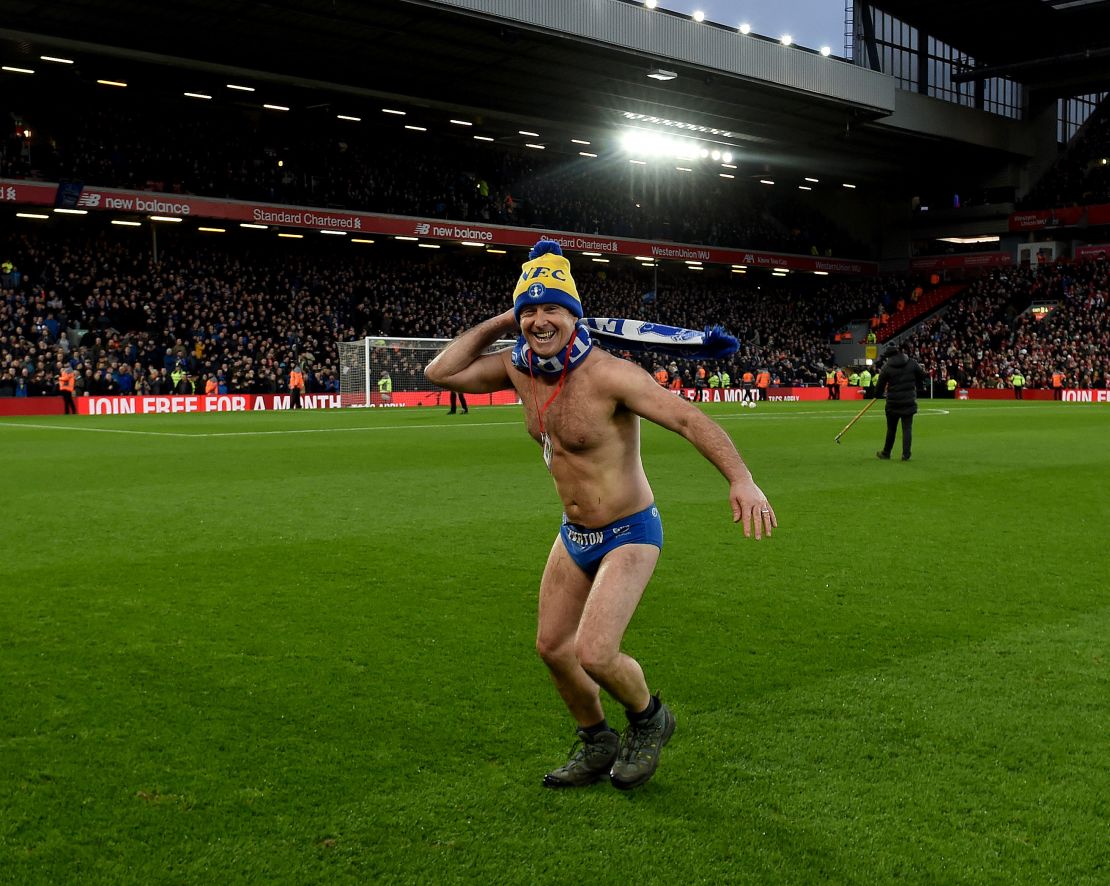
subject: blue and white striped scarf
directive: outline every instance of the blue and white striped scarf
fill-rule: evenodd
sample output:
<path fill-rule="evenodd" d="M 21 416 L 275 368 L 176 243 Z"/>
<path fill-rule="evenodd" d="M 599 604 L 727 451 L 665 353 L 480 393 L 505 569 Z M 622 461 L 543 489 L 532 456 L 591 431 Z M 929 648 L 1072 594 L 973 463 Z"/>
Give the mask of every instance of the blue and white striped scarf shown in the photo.
<path fill-rule="evenodd" d="M 649 352 L 695 360 L 723 358 L 734 353 L 740 348 L 737 339 L 728 334 L 721 325 L 707 326 L 701 331 L 630 319 L 589 317 L 581 321 L 599 343 L 616 349 L 639 353 Z"/>
<path fill-rule="evenodd" d="M 570 349 L 568 372 L 576 367 L 587 355 L 595 341 L 612 349 L 640 353 L 648 352 L 695 360 L 723 358 L 734 353 L 740 348 L 737 339 L 729 334 L 719 325 L 705 327 L 702 331 L 693 330 L 656 323 L 616 318 L 597 318 L 587 317 L 577 322 L 574 344 Z M 550 358 L 539 358 L 533 352 L 524 337 L 520 335 L 513 350 L 512 363 L 519 371 L 552 377 L 557 377 L 563 373 L 567 350 L 562 350 Z"/>

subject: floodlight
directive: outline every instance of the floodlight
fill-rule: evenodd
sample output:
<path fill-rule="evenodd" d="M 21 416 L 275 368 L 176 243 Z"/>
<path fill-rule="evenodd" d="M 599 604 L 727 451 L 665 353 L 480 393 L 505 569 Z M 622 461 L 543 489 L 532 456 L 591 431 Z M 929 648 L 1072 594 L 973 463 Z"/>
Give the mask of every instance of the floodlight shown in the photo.
<path fill-rule="evenodd" d="M 677 73 L 675 72 L 659 68 L 651 69 L 647 74 L 648 78 L 654 79 L 660 81 L 669 81 L 677 78 Z"/>

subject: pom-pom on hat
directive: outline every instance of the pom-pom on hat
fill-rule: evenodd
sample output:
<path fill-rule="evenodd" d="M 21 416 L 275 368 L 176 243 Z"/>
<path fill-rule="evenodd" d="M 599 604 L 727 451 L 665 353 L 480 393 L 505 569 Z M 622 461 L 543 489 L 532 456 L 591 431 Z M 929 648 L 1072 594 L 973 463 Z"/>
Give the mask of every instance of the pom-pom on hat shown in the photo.
<path fill-rule="evenodd" d="M 530 251 L 529 260 L 524 263 L 514 291 L 514 314 L 519 324 L 521 311 L 529 305 L 556 304 L 563 306 L 577 318 L 583 318 L 583 310 L 576 286 L 570 271 L 569 261 L 563 255 L 559 243 L 549 240 L 539 240 Z"/>

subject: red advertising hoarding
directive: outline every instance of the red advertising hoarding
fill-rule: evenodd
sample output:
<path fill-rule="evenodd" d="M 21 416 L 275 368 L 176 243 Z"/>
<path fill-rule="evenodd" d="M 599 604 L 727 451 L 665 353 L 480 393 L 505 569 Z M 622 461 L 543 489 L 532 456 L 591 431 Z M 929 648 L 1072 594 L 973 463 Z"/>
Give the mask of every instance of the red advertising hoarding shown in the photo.
<path fill-rule="evenodd" d="M 1100 244 L 1098 245 L 1088 245 L 1076 247 L 1074 251 L 1074 256 L 1076 260 L 1104 259 L 1110 258 L 1110 244 Z"/>
<path fill-rule="evenodd" d="M 86 415 L 125 414 L 137 414 L 141 415 L 210 412 L 267 411 L 289 409 L 290 395 L 234 394 L 220 395 L 97 396 L 77 397 L 78 414 Z M 307 409 L 335 409 L 341 407 L 340 394 L 309 394 L 302 397 L 303 407 Z"/>
<path fill-rule="evenodd" d="M 1050 228 L 1076 226 L 1082 223 L 1087 212 L 1087 207 L 1066 207 L 1054 209 L 1030 211 L 1011 214 L 1009 218 L 1009 231 L 1017 231 L 1041 230 Z"/>
<path fill-rule="evenodd" d="M 606 255 L 647 256 L 661 260 L 693 261 L 838 274 L 877 275 L 877 262 L 627 239 L 463 222 L 384 215 L 353 211 L 286 206 L 183 195 L 142 192 L 88 186 L 83 189 L 75 205 L 82 210 L 214 219 L 244 223 L 347 233 L 353 236 L 406 236 L 445 241 L 450 240 L 489 245 L 531 247 L 540 236 L 555 240 L 568 250 L 598 252 Z M 57 184 L 0 179 L 0 203 L 30 206 L 54 206 Z"/>
<path fill-rule="evenodd" d="M 1093 226 L 1110 224 L 1110 204 L 1098 204 L 1087 207 L 1087 220 L 1089 225 Z"/>
<path fill-rule="evenodd" d="M 230 395 L 171 395 L 136 397 L 79 397 L 76 401 L 80 415 L 155 415 L 214 412 L 280 411 L 289 409 L 289 395 L 234 394 Z M 63 400 L 59 397 L 0 398 L 0 417 L 63 415 Z M 381 402 L 375 393 L 369 408 L 435 408 L 448 406 L 448 395 L 446 391 L 394 393 L 390 402 Z M 810 402 L 827 400 L 827 389 L 823 386 L 807 387 L 772 387 L 768 389 L 768 402 Z M 740 403 L 743 390 L 734 388 L 696 390 L 688 387 L 678 393 L 693 402 L 714 403 Z M 1110 389 L 1065 389 L 1062 394 L 1063 402 L 1086 403 L 1110 403 Z M 303 399 L 305 409 L 338 409 L 348 405 L 354 408 L 366 408 L 361 404 L 344 404 L 345 394 L 306 395 Z M 468 404 L 472 407 L 519 404 L 514 391 L 504 391 L 492 394 L 468 395 Z M 963 399 L 1014 400 L 1013 389 L 971 388 Z M 1026 388 L 1023 400 L 1054 400 L 1053 390 Z M 844 386 L 841 391 L 841 401 L 857 401 L 863 398 L 863 388 Z M 945 399 L 934 399 L 932 403 L 943 404 Z"/>
<path fill-rule="evenodd" d="M 174 395 L 115 397 L 88 396 L 76 399 L 79 414 L 101 415 L 106 414 L 161 414 L 207 412 L 281 411 L 290 409 L 290 396 L 286 394 L 228 394 L 224 395 Z M 302 396 L 302 407 L 309 410 L 336 409 L 345 407 L 362 408 L 434 407 L 447 405 L 449 397 L 448 391 L 437 390 L 429 392 L 397 392 L 385 401 L 375 392 L 369 404 L 363 394 L 307 394 Z M 514 391 L 503 391 L 490 394 L 468 395 L 468 405 L 505 405 L 519 402 Z"/>
<path fill-rule="evenodd" d="M 768 387 L 768 402 L 787 402 L 822 401 L 828 398 L 827 388 L 823 386 L 816 387 Z M 738 388 L 712 389 L 708 388 L 699 390 L 688 388 L 682 390 L 682 395 L 694 402 L 711 403 L 739 403 L 743 397 L 743 390 Z M 847 401 L 863 399 L 863 389 L 859 387 L 841 386 L 841 399 Z"/>

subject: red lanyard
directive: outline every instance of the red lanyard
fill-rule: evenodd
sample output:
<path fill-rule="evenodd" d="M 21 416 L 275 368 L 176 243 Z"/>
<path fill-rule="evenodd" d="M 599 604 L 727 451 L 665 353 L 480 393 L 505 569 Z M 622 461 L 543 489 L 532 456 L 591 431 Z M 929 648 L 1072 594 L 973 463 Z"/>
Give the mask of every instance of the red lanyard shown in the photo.
<path fill-rule="evenodd" d="M 543 415 L 562 390 L 570 363 L 570 355 L 575 342 L 573 335 L 564 357 L 564 364 L 559 381 L 554 391 L 545 403 L 543 407 L 539 407 L 538 400 L 536 396 L 535 381 L 531 361 L 528 361 L 531 386 L 535 408 L 536 407 L 539 426 L 542 435 L 546 434 L 543 419 Z"/>

